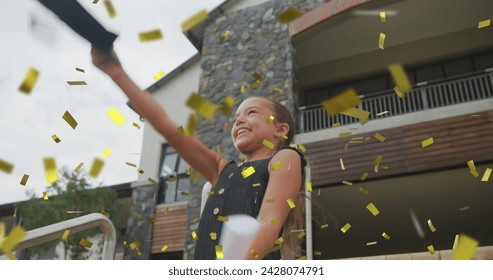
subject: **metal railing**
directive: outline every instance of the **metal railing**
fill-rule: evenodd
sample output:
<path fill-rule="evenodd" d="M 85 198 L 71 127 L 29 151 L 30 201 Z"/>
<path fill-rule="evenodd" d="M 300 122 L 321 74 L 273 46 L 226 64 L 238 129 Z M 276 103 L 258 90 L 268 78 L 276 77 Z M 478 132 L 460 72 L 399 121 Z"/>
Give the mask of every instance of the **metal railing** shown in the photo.
<path fill-rule="evenodd" d="M 387 91 L 375 96 L 363 98 L 359 108 L 370 112 L 369 120 L 404 114 L 462 103 L 474 101 L 493 97 L 493 73 L 487 73 L 469 77 L 430 84 L 422 83 L 418 85 L 402 99 L 393 91 Z M 300 108 L 300 133 L 307 132 L 329 128 L 338 121 L 341 125 L 345 125 L 359 122 L 359 120 L 345 115 L 340 114 L 330 117 L 321 105 Z M 378 116 L 378 113 L 382 113 L 386 111 L 389 112 Z"/>
<path fill-rule="evenodd" d="M 79 232 L 96 227 L 99 227 L 103 234 L 104 238 L 102 257 L 103 260 L 112 260 L 114 259 L 116 244 L 116 231 L 112 222 L 105 216 L 99 213 L 90 214 L 68 220 L 36 229 L 28 231 L 24 239 L 16 246 L 15 250 L 21 250 L 61 238 L 65 230 L 70 230 L 71 234 Z M 0 255 L 2 254 L 0 250 Z"/>

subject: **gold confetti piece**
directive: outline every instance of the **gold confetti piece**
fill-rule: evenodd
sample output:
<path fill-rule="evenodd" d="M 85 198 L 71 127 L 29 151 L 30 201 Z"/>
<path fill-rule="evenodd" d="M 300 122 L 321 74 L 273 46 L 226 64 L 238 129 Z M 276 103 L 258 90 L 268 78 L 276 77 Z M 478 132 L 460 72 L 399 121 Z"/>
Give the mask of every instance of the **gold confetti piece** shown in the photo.
<path fill-rule="evenodd" d="M 148 176 L 148 180 L 151 184 L 156 185 L 158 185 L 158 182 L 153 179 L 149 177 Z"/>
<path fill-rule="evenodd" d="M 479 176 L 479 174 L 475 168 L 474 170 L 470 170 L 470 173 L 474 176 L 472 177 L 476 177 L 475 178 Z"/>
<path fill-rule="evenodd" d="M 322 104 L 325 109 L 330 116 L 333 116 L 341 112 L 345 111 L 358 105 L 361 103 L 361 100 L 354 89 L 351 88 L 332 98 L 325 100 Z"/>
<path fill-rule="evenodd" d="M 477 28 L 479 29 L 490 26 L 491 22 L 491 19 L 489 19 L 479 22 Z"/>
<path fill-rule="evenodd" d="M 201 10 L 186 20 L 181 24 L 182 32 L 186 32 L 196 25 L 204 21 L 208 18 L 208 13 L 206 9 L 203 9 Z"/>
<path fill-rule="evenodd" d="M 386 12 L 380 12 L 380 21 L 383 23 L 387 22 L 386 21 Z"/>
<path fill-rule="evenodd" d="M 20 241 L 22 241 L 25 235 L 26 235 L 26 231 L 21 227 L 17 225 L 11 230 L 11 231 L 9 235 L 2 240 L 4 241 L 0 243 L 0 250 L 4 252 L 5 254 L 9 253 L 12 254 L 12 252 Z"/>
<path fill-rule="evenodd" d="M 380 163 L 383 158 L 380 154 L 378 155 L 377 156 L 375 160 L 374 159 L 374 164 L 375 166 L 380 164 Z"/>
<path fill-rule="evenodd" d="M 473 160 L 471 160 L 467 162 L 468 167 L 469 165 L 470 170 L 476 170 L 476 168 Z"/>
<path fill-rule="evenodd" d="M 374 172 L 377 173 L 378 173 L 379 165 L 374 165 Z"/>
<path fill-rule="evenodd" d="M 258 259 L 259 255 L 258 254 L 255 250 L 252 249 L 250 252 L 250 254 L 254 259 Z"/>
<path fill-rule="evenodd" d="M 82 211 L 78 210 L 67 210 L 66 213 L 69 214 L 79 214 L 84 213 Z"/>
<path fill-rule="evenodd" d="M 369 174 L 368 172 L 364 172 L 360 178 L 360 180 L 364 181 L 367 177 Z"/>
<path fill-rule="evenodd" d="M 367 195 L 368 194 L 368 190 L 365 189 L 361 187 L 359 188 L 359 192 L 364 194 Z"/>
<path fill-rule="evenodd" d="M 21 85 L 20 85 L 18 90 L 26 94 L 30 94 L 34 87 L 39 76 L 39 72 L 37 69 L 33 68 L 29 68 L 29 69 Z"/>
<path fill-rule="evenodd" d="M 29 178 L 29 175 L 28 174 L 24 174 L 20 182 L 21 185 L 26 186 L 27 182 Z"/>
<path fill-rule="evenodd" d="M 137 168 L 135 167 L 137 167 L 136 164 L 134 164 L 129 162 L 125 162 L 125 164 L 129 166 Z"/>
<path fill-rule="evenodd" d="M 365 122 L 360 125 L 362 125 L 367 122 L 370 114 L 370 112 L 356 108 L 348 108 L 348 109 L 341 112 L 341 114 L 342 114 L 353 117 L 358 119 L 362 122 Z"/>
<path fill-rule="evenodd" d="M 272 115 L 270 115 L 266 120 L 267 123 L 272 123 L 270 122 L 274 121 L 275 117 Z"/>
<path fill-rule="evenodd" d="M 156 218 L 154 217 L 150 217 L 149 219 L 148 217 L 148 222 L 153 223 L 157 222 L 156 221 Z"/>
<path fill-rule="evenodd" d="M 196 180 L 197 179 L 201 176 L 203 175 L 199 174 L 201 173 L 195 172 L 191 174 L 190 177 L 192 180 Z"/>
<path fill-rule="evenodd" d="M 406 98 L 405 97 L 405 93 L 402 92 L 398 87 L 394 87 L 394 92 L 402 99 Z"/>
<path fill-rule="evenodd" d="M 279 87 L 274 87 L 274 91 L 279 92 L 277 93 L 282 93 L 283 91 L 283 89 Z"/>
<path fill-rule="evenodd" d="M 342 181 L 342 183 L 346 185 L 351 186 L 353 185 L 353 183 L 348 181 Z"/>
<path fill-rule="evenodd" d="M 297 260 L 307 260 L 307 257 L 306 256 L 302 256 L 296 259 Z"/>
<path fill-rule="evenodd" d="M 247 168 L 242 171 L 241 173 L 244 179 L 245 178 L 246 178 L 255 173 L 255 170 L 253 166 L 251 166 Z"/>
<path fill-rule="evenodd" d="M 110 18 L 114 18 L 116 16 L 116 12 L 113 5 L 112 4 L 110 0 L 104 0 L 104 5 L 107 11 Z"/>
<path fill-rule="evenodd" d="M 281 237 L 279 237 L 279 238 L 275 240 L 275 244 L 280 245 L 283 241 L 284 243 L 284 239 Z"/>
<path fill-rule="evenodd" d="M 299 144 L 299 151 L 300 149 L 303 153 L 306 152 L 306 148 L 303 144 Z"/>
<path fill-rule="evenodd" d="M 261 82 L 265 80 L 264 79 L 259 73 L 255 72 L 252 74 L 252 75 L 254 79 Z"/>
<path fill-rule="evenodd" d="M 12 164 L 7 162 L 0 159 L 0 170 L 1 170 L 6 173 L 10 174 L 11 173 L 13 169 L 13 165 Z"/>
<path fill-rule="evenodd" d="M 232 110 L 235 102 L 235 100 L 233 96 L 227 96 L 225 99 L 224 103 L 221 109 L 221 111 L 224 115 L 228 115 Z"/>
<path fill-rule="evenodd" d="M 180 126 L 176 129 L 178 129 L 179 134 L 183 136 L 187 136 L 187 132 L 186 134 L 184 127 L 183 129 L 183 126 Z"/>
<path fill-rule="evenodd" d="M 246 86 L 244 83 L 240 88 L 240 92 L 243 93 L 245 92 Z"/>
<path fill-rule="evenodd" d="M 107 158 L 112 152 L 112 150 L 113 149 L 109 148 L 102 154 L 103 158 Z"/>
<path fill-rule="evenodd" d="M 392 64 L 388 66 L 388 68 L 395 83 L 398 90 L 403 94 L 405 94 L 411 91 L 412 87 L 406 74 L 401 64 Z M 398 94 L 400 97 L 399 93 Z"/>
<path fill-rule="evenodd" d="M 434 255 L 435 254 L 435 250 L 433 246 L 434 245 L 429 245 L 427 248 L 431 255 Z"/>
<path fill-rule="evenodd" d="M 128 248 L 129 246 L 128 242 L 126 241 L 123 242 L 124 247 Z"/>
<path fill-rule="evenodd" d="M 368 141 L 371 140 L 371 136 L 367 137 L 366 138 L 365 136 L 364 141 Z"/>
<path fill-rule="evenodd" d="M 130 244 L 130 248 L 133 250 L 141 246 L 141 245 L 140 241 L 137 240 L 135 241 Z"/>
<path fill-rule="evenodd" d="M 137 255 L 140 256 L 141 256 L 141 254 L 140 247 L 136 247 L 135 250 Z"/>
<path fill-rule="evenodd" d="M 382 237 L 386 239 L 386 240 L 390 240 L 390 237 L 387 233 L 383 232 L 382 235 Z"/>
<path fill-rule="evenodd" d="M 160 29 L 156 29 L 152 30 L 144 32 L 140 32 L 139 35 L 139 40 L 142 42 L 147 42 L 159 40 L 163 38 L 163 36 Z M 163 74 L 164 76 L 164 73 Z"/>
<path fill-rule="evenodd" d="M 329 225 L 327 224 L 323 224 L 322 226 L 321 224 L 321 229 L 324 229 L 329 227 Z"/>
<path fill-rule="evenodd" d="M 266 255 L 273 252 L 280 251 L 280 246 L 278 245 L 271 247 L 264 250 L 264 252 Z"/>
<path fill-rule="evenodd" d="M 380 33 L 379 38 L 379 42 L 378 44 L 379 48 L 383 50 L 384 48 L 384 44 L 386 36 L 384 33 Z"/>
<path fill-rule="evenodd" d="M 266 203 L 274 203 L 275 201 L 275 199 L 266 199 Z"/>
<path fill-rule="evenodd" d="M 306 188 L 308 192 L 312 192 L 313 191 L 312 187 L 312 183 L 311 182 L 307 182 L 306 184 Z"/>
<path fill-rule="evenodd" d="M 433 224 L 430 218 L 427 222 L 429 227 L 431 231 L 432 232 L 436 232 L 436 229 Z"/>
<path fill-rule="evenodd" d="M 13 217 L 15 218 L 17 213 L 17 208 L 14 209 Z M 0 241 L 0 243 L 1 243 L 1 242 Z"/>
<path fill-rule="evenodd" d="M 162 70 L 161 70 L 153 76 L 154 80 L 156 80 L 156 81 L 161 79 L 165 74 L 166 73 Z"/>
<path fill-rule="evenodd" d="M 254 183 L 256 184 L 252 184 L 252 187 L 258 187 L 262 184 L 258 183 Z"/>
<path fill-rule="evenodd" d="M 107 112 L 107 116 L 116 124 L 119 126 L 123 126 L 125 124 L 126 120 L 125 118 L 116 108 L 112 107 L 110 108 L 109 108 Z"/>
<path fill-rule="evenodd" d="M 43 200 L 48 200 L 49 198 L 47 192 L 43 192 Z"/>
<path fill-rule="evenodd" d="M 79 173 L 80 171 L 80 170 L 84 164 L 83 162 L 80 162 L 76 168 L 75 167 L 74 172 Z"/>
<path fill-rule="evenodd" d="M 162 252 L 164 252 L 168 249 L 168 245 L 164 245 L 161 249 Z"/>
<path fill-rule="evenodd" d="M 144 172 L 144 170 L 143 170 L 139 167 L 138 169 L 137 167 L 137 172 L 141 174 L 145 173 Z M 172 177 L 167 181 L 176 181 L 177 178 L 176 177 Z"/>
<path fill-rule="evenodd" d="M 371 203 L 366 206 L 366 207 L 371 213 L 372 214 L 374 215 L 372 216 L 377 216 L 379 213 L 379 211 L 373 203 Z"/>
<path fill-rule="evenodd" d="M 295 6 L 291 6 L 285 11 L 277 15 L 276 16 L 277 21 L 282 24 L 284 24 L 301 17 L 302 14 L 299 9 Z"/>
<path fill-rule="evenodd" d="M 220 39 L 220 41 L 223 42 L 228 38 L 231 32 L 230 30 L 226 30 L 221 34 Z"/>
<path fill-rule="evenodd" d="M 381 142 L 384 142 L 386 138 L 381 134 L 379 133 L 375 133 L 374 137 Z"/>
<path fill-rule="evenodd" d="M 135 211 L 133 211 L 132 214 L 134 216 L 140 220 L 142 220 L 143 216 L 142 218 L 142 215 Z"/>
<path fill-rule="evenodd" d="M 271 225 L 275 225 L 275 224 L 279 223 L 279 219 L 277 218 L 275 218 L 271 220 L 270 223 Z"/>
<path fill-rule="evenodd" d="M 345 133 L 340 133 L 339 136 L 339 138 L 344 138 L 348 137 L 352 135 L 352 132 L 343 132 Z"/>
<path fill-rule="evenodd" d="M 107 211 L 103 210 L 100 211 L 101 214 L 106 216 L 109 217 L 109 213 Z"/>
<path fill-rule="evenodd" d="M 99 174 L 104 166 L 104 161 L 98 158 L 95 158 L 93 161 L 92 165 L 89 172 L 89 175 L 94 178 L 98 177 Z"/>
<path fill-rule="evenodd" d="M 340 159 L 340 164 L 341 170 L 345 170 L 345 168 L 344 164 L 343 159 Z"/>
<path fill-rule="evenodd" d="M 190 194 L 188 192 L 182 191 L 181 190 L 181 195 L 183 196 L 187 196 Z"/>
<path fill-rule="evenodd" d="M 465 211 L 470 209 L 470 207 L 468 206 L 466 206 L 459 209 L 461 211 Z"/>
<path fill-rule="evenodd" d="M 211 232 L 209 235 L 212 241 L 213 240 L 217 240 L 217 234 L 215 232 Z"/>
<path fill-rule="evenodd" d="M 431 137 L 427 139 L 422 141 L 421 143 L 422 147 L 423 148 L 427 147 L 433 144 L 434 144 L 434 140 L 433 137 Z"/>
<path fill-rule="evenodd" d="M 217 109 L 217 106 L 206 99 L 202 97 L 195 93 L 192 93 L 190 97 L 187 99 L 186 104 L 188 107 L 194 110 L 199 114 L 208 120 L 211 120 L 214 114 Z"/>
<path fill-rule="evenodd" d="M 138 123 L 133 122 L 133 126 L 137 128 L 138 129 L 140 129 L 140 125 L 136 124 Z"/>
<path fill-rule="evenodd" d="M 261 81 L 257 81 L 251 84 L 252 89 L 254 89 L 259 88 L 262 84 L 262 82 Z"/>
<path fill-rule="evenodd" d="M 70 230 L 65 230 L 61 238 L 62 240 L 66 241 L 70 233 Z"/>
<path fill-rule="evenodd" d="M 287 202 L 290 208 L 292 209 L 296 207 L 294 202 L 292 198 L 288 198 L 290 199 L 287 199 Z"/>
<path fill-rule="evenodd" d="M 367 246 L 376 245 L 377 243 L 377 241 L 372 241 L 374 242 L 367 242 L 366 244 Z"/>
<path fill-rule="evenodd" d="M 384 112 L 380 112 L 375 115 L 378 117 L 380 117 L 389 113 L 389 111 L 382 111 Z"/>
<path fill-rule="evenodd" d="M 63 115 L 62 118 L 74 129 L 76 128 L 78 124 L 76 120 L 73 117 L 67 110 Z"/>
<path fill-rule="evenodd" d="M 305 236 L 305 232 L 303 231 L 297 234 L 297 238 L 300 239 L 304 237 Z"/>
<path fill-rule="evenodd" d="M 346 223 L 340 230 L 344 233 L 346 233 L 351 227 L 352 226 L 348 223 Z"/>
<path fill-rule="evenodd" d="M 195 240 L 198 240 L 198 237 L 196 232 L 194 231 L 192 231 L 191 236 L 192 234 L 192 238 Z"/>
<path fill-rule="evenodd" d="M 284 165 L 285 164 L 281 162 L 277 162 L 273 165 L 272 165 L 271 169 L 274 171 L 276 171 L 283 167 Z"/>
<path fill-rule="evenodd" d="M 356 140 L 359 141 L 364 140 L 364 137 L 352 137 L 351 141 L 352 140 Z"/>
<path fill-rule="evenodd" d="M 61 141 L 56 134 L 55 134 L 50 137 L 57 143 L 61 142 Z"/>
<path fill-rule="evenodd" d="M 55 160 L 54 158 L 44 158 L 43 161 L 43 166 L 44 164 L 46 182 L 50 184 L 56 182 L 58 178 L 57 170 Z"/>
<path fill-rule="evenodd" d="M 313 254 L 316 255 L 320 256 L 323 254 L 319 251 L 313 251 Z"/>
<path fill-rule="evenodd" d="M 481 180 L 482 182 L 486 182 L 489 181 L 490 176 L 492 172 L 492 168 L 487 168 L 485 171 Z"/>
<path fill-rule="evenodd" d="M 170 208 L 169 209 L 168 207 L 164 209 L 164 214 L 167 214 Z"/>
<path fill-rule="evenodd" d="M 81 239 L 79 243 L 79 245 L 80 245 L 86 248 L 91 248 L 93 244 L 93 243 L 85 239 Z"/>
<path fill-rule="evenodd" d="M 85 73 L 85 70 L 81 68 L 75 67 L 75 70 L 79 72 Z"/>
<path fill-rule="evenodd" d="M 99 0 L 95 0 L 91 3 L 96 4 L 100 1 Z"/>
<path fill-rule="evenodd" d="M 336 128 L 342 125 L 341 124 L 340 122 L 335 122 L 337 123 L 332 124 L 332 128 Z"/>
<path fill-rule="evenodd" d="M 219 215 L 217 219 L 219 221 L 223 222 L 227 222 L 229 220 L 228 217 L 223 216 Z"/>
<path fill-rule="evenodd" d="M 459 240 L 459 236 L 460 238 L 459 234 L 456 234 L 455 237 L 453 245 L 452 250 L 456 250 L 457 248 L 457 247 Z"/>
<path fill-rule="evenodd" d="M 86 85 L 88 84 L 84 81 L 67 81 L 67 84 L 72 86 L 77 85 Z"/>

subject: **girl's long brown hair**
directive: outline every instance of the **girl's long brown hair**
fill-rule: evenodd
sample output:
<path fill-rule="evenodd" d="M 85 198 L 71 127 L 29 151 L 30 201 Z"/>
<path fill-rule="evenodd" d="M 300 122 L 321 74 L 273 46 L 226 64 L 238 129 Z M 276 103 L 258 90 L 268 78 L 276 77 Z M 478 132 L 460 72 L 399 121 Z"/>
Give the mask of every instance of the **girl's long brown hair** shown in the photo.
<path fill-rule="evenodd" d="M 303 239 L 298 238 L 298 234 L 300 230 L 304 230 L 305 224 L 305 173 L 303 169 L 298 195 L 293 199 L 295 206 L 289 213 L 283 226 L 282 238 L 284 240 L 281 244 L 281 255 L 282 259 L 295 259 L 302 256 L 301 244 Z M 287 139 L 282 139 L 283 141 L 277 146 L 277 151 L 290 146 L 293 140 L 295 133 L 295 122 L 289 110 L 285 106 L 278 102 L 264 97 L 256 97 L 257 98 L 263 98 L 271 102 L 275 116 L 275 121 L 288 124 L 289 128 Z"/>

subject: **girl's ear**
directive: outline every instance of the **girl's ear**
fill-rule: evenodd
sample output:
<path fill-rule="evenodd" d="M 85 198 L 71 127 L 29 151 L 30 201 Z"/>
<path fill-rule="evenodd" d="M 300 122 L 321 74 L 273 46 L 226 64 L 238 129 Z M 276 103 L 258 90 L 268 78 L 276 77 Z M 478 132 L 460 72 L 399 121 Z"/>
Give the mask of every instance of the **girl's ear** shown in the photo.
<path fill-rule="evenodd" d="M 289 125 L 286 123 L 277 123 L 276 126 L 275 136 L 280 137 L 284 136 L 282 135 L 287 135 L 289 131 Z"/>

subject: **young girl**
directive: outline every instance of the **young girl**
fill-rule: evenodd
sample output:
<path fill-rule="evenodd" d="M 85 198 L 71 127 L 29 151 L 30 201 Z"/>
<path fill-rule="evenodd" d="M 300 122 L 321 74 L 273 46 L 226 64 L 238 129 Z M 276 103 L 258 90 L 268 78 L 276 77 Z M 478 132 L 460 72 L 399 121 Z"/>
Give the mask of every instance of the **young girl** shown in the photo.
<path fill-rule="evenodd" d="M 218 220 L 218 216 L 226 216 L 234 214 L 246 214 L 257 218 L 261 226 L 245 259 L 293 259 L 300 256 L 300 239 L 296 236 L 304 227 L 303 220 L 304 198 L 304 167 L 306 162 L 300 152 L 289 147 L 294 135 L 294 122 L 290 113 L 283 105 L 269 99 L 260 97 L 251 97 L 242 102 L 236 112 L 231 131 L 231 136 L 235 148 L 245 156 L 245 162 L 228 161 L 215 152 L 209 149 L 195 137 L 180 135 L 176 125 L 160 105 L 146 92 L 140 89 L 129 77 L 120 64 L 115 53 L 104 53 L 93 48 L 91 52 L 93 64 L 108 75 L 121 88 L 137 111 L 158 131 L 186 162 L 207 179 L 212 185 L 214 194 L 209 196 L 201 216 L 197 233 L 198 238 L 195 248 L 194 259 L 216 259 L 215 247 L 220 239 L 221 227 L 223 222 Z M 249 176 L 243 176 L 242 171 L 252 166 L 255 172 Z M 265 139 L 274 144 L 274 148 L 270 148 L 263 143 Z M 276 244 L 280 244 L 281 255 L 278 250 L 272 249 Z M 288 202 L 290 198 L 296 206 L 292 209 Z M 275 117 L 273 121 L 267 121 L 271 115 Z"/>

